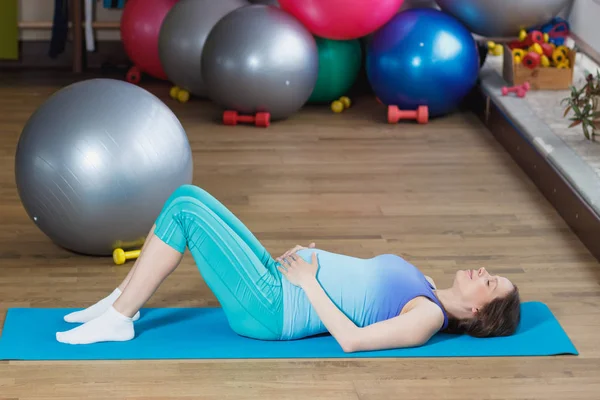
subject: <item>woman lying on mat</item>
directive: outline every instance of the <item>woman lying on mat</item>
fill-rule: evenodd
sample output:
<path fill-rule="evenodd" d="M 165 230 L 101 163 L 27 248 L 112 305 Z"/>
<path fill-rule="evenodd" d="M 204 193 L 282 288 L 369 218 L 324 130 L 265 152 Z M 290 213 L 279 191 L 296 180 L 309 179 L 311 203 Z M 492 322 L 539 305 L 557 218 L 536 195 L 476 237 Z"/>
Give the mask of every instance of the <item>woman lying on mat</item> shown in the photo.
<path fill-rule="evenodd" d="M 520 305 L 518 289 L 507 278 L 491 275 L 485 269 L 457 271 L 452 287 L 438 290 L 432 281 L 413 266 L 398 256 L 386 254 L 369 259 L 361 259 L 314 249 L 313 243 L 307 248 L 297 246 L 274 260 L 250 231 L 220 202 L 199 187 L 185 185 L 176 190 L 166 202 L 151 231 L 134 266 L 120 286 L 110 295 L 88 308 L 65 316 L 65 321 L 84 323 L 74 329 L 56 334 L 57 341 L 73 344 L 131 340 L 135 336 L 134 323 L 140 316 L 139 311 L 163 281 L 179 265 L 186 247 L 190 251 L 202 276 L 220 303 L 232 329 L 239 335 L 262 340 L 291 340 L 328 332 L 335 338 L 345 352 L 352 352 L 424 345 L 437 332 L 465 333 L 478 337 L 509 335 L 515 331 L 520 319 Z"/>

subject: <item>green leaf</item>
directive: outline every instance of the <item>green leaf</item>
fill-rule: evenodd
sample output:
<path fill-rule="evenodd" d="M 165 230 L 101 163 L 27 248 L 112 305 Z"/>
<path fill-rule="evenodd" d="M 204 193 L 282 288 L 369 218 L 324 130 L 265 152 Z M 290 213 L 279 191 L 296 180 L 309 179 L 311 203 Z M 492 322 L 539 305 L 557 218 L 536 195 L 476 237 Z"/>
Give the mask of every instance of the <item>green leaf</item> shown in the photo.
<path fill-rule="evenodd" d="M 588 130 L 589 129 L 585 126 L 583 126 L 583 131 L 586 138 L 586 139 L 590 140 L 590 136 Z"/>
<path fill-rule="evenodd" d="M 570 128 L 580 125 L 582 122 L 581 120 L 577 120 L 575 121 L 569 125 L 569 129 Z"/>
<path fill-rule="evenodd" d="M 570 106 L 568 106 L 565 110 L 563 117 L 566 117 L 569 112 L 571 111 L 572 107 Z"/>

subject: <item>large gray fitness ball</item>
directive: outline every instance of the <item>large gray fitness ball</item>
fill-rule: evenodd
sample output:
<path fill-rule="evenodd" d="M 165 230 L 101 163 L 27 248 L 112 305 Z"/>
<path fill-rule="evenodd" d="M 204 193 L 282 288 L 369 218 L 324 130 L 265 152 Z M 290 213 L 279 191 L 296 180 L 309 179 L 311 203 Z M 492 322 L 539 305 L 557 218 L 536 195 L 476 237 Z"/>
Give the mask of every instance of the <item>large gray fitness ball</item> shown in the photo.
<path fill-rule="evenodd" d="M 231 12 L 217 23 L 207 38 L 202 59 L 202 71 L 207 86 L 209 98 L 226 109 L 237 111 L 241 114 L 254 114 L 258 112 L 270 112 L 272 120 L 285 119 L 299 110 L 308 100 L 315 86 L 318 75 L 318 51 L 315 39 L 309 32 L 296 18 L 276 7 L 261 5 L 250 5 Z"/>
<path fill-rule="evenodd" d="M 279 4 L 277 0 L 250 0 L 251 3 L 256 4 L 261 4 L 274 6 L 279 7 Z"/>
<path fill-rule="evenodd" d="M 18 192 L 25 209 L 38 228 L 58 245 L 78 253 L 93 255 L 110 255 L 115 247 L 140 246 L 140 242 L 148 233 L 168 197 L 179 185 L 191 183 L 193 170 L 192 155 L 186 132 L 173 112 L 155 96 L 136 85 L 112 79 L 92 79 L 67 86 L 54 94 L 34 112 L 24 127 L 17 146 L 15 167 Z"/>
<path fill-rule="evenodd" d="M 173 7 L 164 19 L 159 36 L 159 52 L 160 60 L 166 74 L 171 82 L 193 94 L 200 97 L 206 97 L 206 90 L 201 71 L 201 59 L 206 37 L 217 22 L 228 13 L 236 9 L 251 4 L 244 0 L 180 0 Z"/>
<path fill-rule="evenodd" d="M 442 11 L 449 13 L 465 24 L 470 31 L 476 34 L 487 37 L 499 37 L 518 36 L 520 30 L 547 23 L 573 0 L 436 0 Z"/>

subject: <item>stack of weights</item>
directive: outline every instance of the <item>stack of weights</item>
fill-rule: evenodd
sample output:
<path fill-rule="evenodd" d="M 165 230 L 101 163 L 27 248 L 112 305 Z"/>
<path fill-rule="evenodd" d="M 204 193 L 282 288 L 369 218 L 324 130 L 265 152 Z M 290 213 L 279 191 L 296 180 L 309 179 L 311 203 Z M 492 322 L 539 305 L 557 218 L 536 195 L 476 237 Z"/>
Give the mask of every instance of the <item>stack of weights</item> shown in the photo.
<path fill-rule="evenodd" d="M 511 42 L 508 47 L 512 49 L 514 63 L 517 64 L 521 63 L 528 68 L 533 69 L 540 67 L 551 67 L 565 69 L 570 68 L 569 49 L 563 45 L 558 46 L 553 43 L 549 43 L 549 35 L 535 30 L 528 33 L 522 30 L 518 41 Z"/>

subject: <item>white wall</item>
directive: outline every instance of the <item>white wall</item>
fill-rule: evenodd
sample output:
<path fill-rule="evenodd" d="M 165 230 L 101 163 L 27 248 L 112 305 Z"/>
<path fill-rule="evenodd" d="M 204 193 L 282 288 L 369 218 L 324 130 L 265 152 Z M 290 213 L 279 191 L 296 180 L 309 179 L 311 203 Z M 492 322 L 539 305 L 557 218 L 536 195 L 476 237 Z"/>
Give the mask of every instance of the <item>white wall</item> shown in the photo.
<path fill-rule="evenodd" d="M 54 1 L 50 0 L 19 0 L 19 17 L 20 21 L 33 21 L 38 22 L 47 21 L 52 21 L 54 13 Z M 94 21 L 119 21 L 121 16 L 122 10 L 118 9 L 104 9 L 102 1 L 94 0 Z M 20 31 L 20 40 L 49 40 L 51 37 L 51 30 L 28 29 Z M 418 7 L 429 7 L 438 8 L 434 0 L 405 0 L 401 10 Z M 114 30 L 95 30 L 95 36 L 97 40 L 120 40 L 119 32 Z"/>
<path fill-rule="evenodd" d="M 19 0 L 19 20 L 22 21 L 48 22 L 53 20 L 54 12 L 54 1 L 50 0 Z M 94 0 L 95 9 L 94 20 L 99 21 L 120 21 L 121 9 L 105 9 L 102 2 Z M 20 35 L 21 40 L 49 40 L 51 37 L 51 30 L 27 30 L 21 30 Z M 95 30 L 97 40 L 119 40 L 119 32 L 107 30 Z"/>
<path fill-rule="evenodd" d="M 574 1 L 568 13 L 568 20 L 572 31 L 575 34 L 588 45 L 592 47 L 596 52 L 600 54 L 600 0 L 574 0 Z"/>

